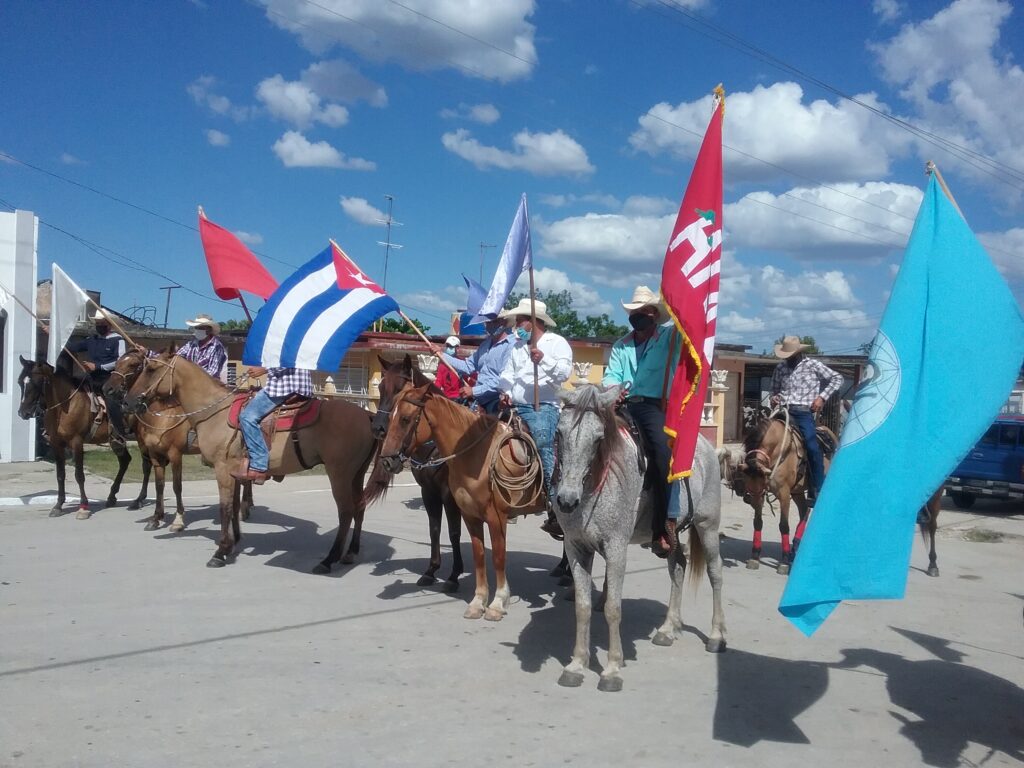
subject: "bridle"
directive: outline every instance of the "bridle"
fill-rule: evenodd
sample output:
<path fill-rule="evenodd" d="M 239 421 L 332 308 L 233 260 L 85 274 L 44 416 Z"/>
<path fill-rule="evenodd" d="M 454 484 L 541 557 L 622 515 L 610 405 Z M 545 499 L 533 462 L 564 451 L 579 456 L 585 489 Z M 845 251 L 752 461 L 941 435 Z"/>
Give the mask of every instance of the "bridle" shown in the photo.
<path fill-rule="evenodd" d="M 461 449 L 450 455 L 419 461 L 412 457 L 411 453 L 418 447 L 412 445 L 425 411 L 426 400 L 414 400 L 410 398 L 401 398 L 417 408 L 416 417 L 403 436 L 398 452 L 393 454 L 382 454 L 380 459 L 396 459 L 403 463 L 407 462 L 415 470 L 432 468 L 440 466 L 472 449 L 490 435 L 500 422 L 496 419 L 475 439 Z"/>

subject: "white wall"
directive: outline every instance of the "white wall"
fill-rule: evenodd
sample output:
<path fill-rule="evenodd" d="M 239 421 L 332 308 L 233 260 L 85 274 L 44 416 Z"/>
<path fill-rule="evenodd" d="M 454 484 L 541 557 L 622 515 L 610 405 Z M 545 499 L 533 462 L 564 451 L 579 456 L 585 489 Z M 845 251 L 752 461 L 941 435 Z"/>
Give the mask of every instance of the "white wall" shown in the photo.
<path fill-rule="evenodd" d="M 35 422 L 22 420 L 17 413 L 20 397 L 18 378 L 21 368 L 19 356 L 35 360 L 36 350 L 36 324 L 34 318 L 12 298 L 4 309 L 7 316 L 4 330 L 2 370 L 0 380 L 0 462 L 31 461 L 35 458 Z M 38 219 L 29 211 L 16 211 L 12 213 L 0 213 L 0 284 L 28 307 L 35 309 L 37 272 Z"/>

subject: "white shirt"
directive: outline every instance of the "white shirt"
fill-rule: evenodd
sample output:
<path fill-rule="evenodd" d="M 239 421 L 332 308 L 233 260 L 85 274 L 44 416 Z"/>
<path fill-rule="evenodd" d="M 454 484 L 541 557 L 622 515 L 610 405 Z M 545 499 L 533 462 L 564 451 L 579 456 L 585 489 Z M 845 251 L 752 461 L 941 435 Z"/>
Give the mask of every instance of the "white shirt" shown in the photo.
<path fill-rule="evenodd" d="M 544 354 L 538 366 L 539 402 L 559 403 L 558 393 L 572 373 L 572 351 L 567 341 L 559 335 L 548 331 L 541 336 L 536 346 Z M 500 376 L 499 387 L 502 392 L 509 394 L 513 404 L 527 404 L 533 402 L 534 379 L 534 366 L 530 356 L 530 348 L 527 342 L 516 340 Z"/>

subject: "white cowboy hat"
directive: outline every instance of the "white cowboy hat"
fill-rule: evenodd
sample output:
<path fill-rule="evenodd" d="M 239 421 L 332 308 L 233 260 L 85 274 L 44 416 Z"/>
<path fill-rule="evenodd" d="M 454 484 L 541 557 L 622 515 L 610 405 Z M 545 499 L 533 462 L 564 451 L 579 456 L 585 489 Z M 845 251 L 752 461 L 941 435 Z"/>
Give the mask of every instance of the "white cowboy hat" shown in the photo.
<path fill-rule="evenodd" d="M 98 310 L 96 310 L 91 318 L 95 322 L 101 322 L 105 323 L 109 325 L 109 321 L 105 315 Z"/>
<path fill-rule="evenodd" d="M 445 345 L 448 346 L 456 347 L 460 346 L 460 340 L 457 336 L 451 335 L 445 341 Z"/>
<path fill-rule="evenodd" d="M 780 344 L 774 345 L 774 352 L 775 356 L 781 359 L 787 359 L 798 352 L 809 349 L 809 345 L 801 343 L 800 337 L 795 336 L 785 336 Z"/>
<path fill-rule="evenodd" d="M 207 326 L 211 328 L 214 335 L 218 335 L 221 329 L 219 323 L 215 322 L 207 313 L 200 313 L 194 320 L 186 320 L 186 325 L 191 328 L 203 326 Z"/>
<path fill-rule="evenodd" d="M 657 310 L 659 320 L 665 318 L 665 311 L 659 295 L 646 286 L 641 285 L 635 288 L 631 302 L 621 302 L 622 306 L 628 313 L 632 313 L 644 307 L 651 306 Z"/>
<path fill-rule="evenodd" d="M 520 299 L 519 304 L 515 307 L 500 312 L 498 317 L 506 320 L 506 324 L 510 324 L 514 322 L 516 316 L 531 316 L 531 302 L 528 296 Z M 539 300 L 534 300 L 534 313 L 536 318 L 544 322 L 546 327 L 557 327 L 557 325 L 547 312 L 546 304 Z"/>

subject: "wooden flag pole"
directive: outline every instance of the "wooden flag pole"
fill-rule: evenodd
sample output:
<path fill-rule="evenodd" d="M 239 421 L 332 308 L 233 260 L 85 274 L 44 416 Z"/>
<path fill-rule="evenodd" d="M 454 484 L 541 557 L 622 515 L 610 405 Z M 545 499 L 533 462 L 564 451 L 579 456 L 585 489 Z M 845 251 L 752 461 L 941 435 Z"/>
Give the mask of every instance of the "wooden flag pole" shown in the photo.
<path fill-rule="evenodd" d="M 536 344 L 535 340 L 536 328 L 535 289 L 534 282 L 534 272 L 531 259 L 531 264 L 529 270 L 529 281 L 531 308 L 531 327 L 530 348 L 531 352 L 536 349 Z M 539 386 L 538 382 L 539 374 L 539 364 L 533 360 L 534 381 L 533 394 L 533 400 L 534 412 L 539 411 Z"/>
<path fill-rule="evenodd" d="M 451 370 L 461 381 L 463 376 L 449 363 L 444 358 L 442 353 L 412 321 L 400 308 L 397 312 L 400 316 L 421 338 L 427 345 L 433 355 L 438 356 L 438 360 Z"/>
<path fill-rule="evenodd" d="M 940 186 L 947 197 L 957 211 L 962 216 L 960 217 L 966 219 L 946 183 L 942 175 L 933 161 L 929 160 L 926 164 L 926 174 L 934 174 Z"/>
<path fill-rule="evenodd" d="M 43 321 L 27 306 L 11 291 L 10 291 L 1 283 L 0 288 L 5 292 L 36 321 L 38 327 L 46 331 L 49 337 L 50 332 L 50 328 L 48 324 Z M 64 351 L 78 366 L 88 376 L 90 372 L 85 367 L 83 363 L 71 352 L 65 349 Z"/>

